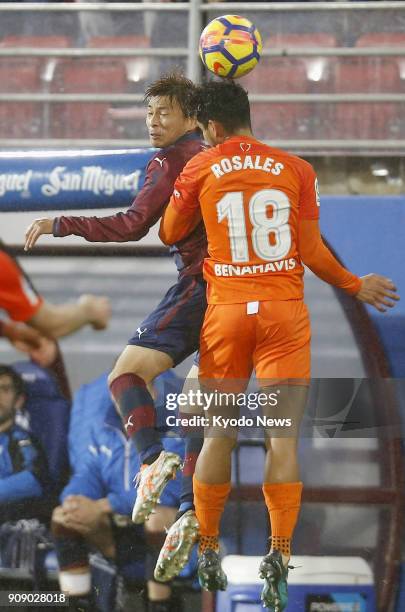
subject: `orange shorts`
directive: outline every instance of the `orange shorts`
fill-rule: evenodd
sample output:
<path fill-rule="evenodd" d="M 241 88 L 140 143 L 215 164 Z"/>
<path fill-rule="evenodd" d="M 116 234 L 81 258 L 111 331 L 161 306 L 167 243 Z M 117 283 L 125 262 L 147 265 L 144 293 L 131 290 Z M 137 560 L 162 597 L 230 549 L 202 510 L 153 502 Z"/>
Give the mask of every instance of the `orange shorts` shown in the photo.
<path fill-rule="evenodd" d="M 199 375 L 202 384 L 209 386 L 217 386 L 212 381 L 233 380 L 236 387 L 243 387 L 242 380 L 247 383 L 254 369 L 261 387 L 278 384 L 309 384 L 310 374 L 310 345 L 311 333 L 309 316 L 307 307 L 302 300 L 290 300 L 286 301 L 259 301 L 257 314 L 247 314 L 247 303 L 219 305 L 209 305 L 205 317 L 201 333 Z"/>

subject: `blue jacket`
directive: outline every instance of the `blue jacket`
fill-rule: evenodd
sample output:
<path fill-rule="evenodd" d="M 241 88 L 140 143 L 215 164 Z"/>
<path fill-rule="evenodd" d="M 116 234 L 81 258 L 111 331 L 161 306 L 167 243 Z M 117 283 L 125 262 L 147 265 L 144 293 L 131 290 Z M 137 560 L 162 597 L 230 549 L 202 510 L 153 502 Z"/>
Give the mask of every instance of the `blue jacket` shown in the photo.
<path fill-rule="evenodd" d="M 73 471 L 79 469 L 91 441 L 91 430 L 98 424 L 102 425 L 108 414 L 116 413 L 111 399 L 107 380 L 109 376 L 105 373 L 98 378 L 91 382 L 80 387 L 75 396 L 71 411 L 68 437 L 69 457 L 71 467 Z M 165 420 L 168 415 L 173 413 L 165 410 L 165 398 L 168 393 L 180 393 L 184 382 L 170 370 L 155 378 L 154 385 L 157 395 L 156 403 L 157 415 L 157 425 L 161 431 L 165 431 Z"/>
<path fill-rule="evenodd" d="M 122 423 L 110 399 L 107 384 L 107 374 L 80 389 L 76 395 L 72 409 L 72 417 L 69 438 L 69 446 L 72 465 L 75 471 L 68 484 L 62 492 L 61 498 L 62 502 L 68 495 L 81 494 L 93 499 L 108 498 L 114 513 L 126 515 L 131 514 L 136 495 L 136 490 L 132 481 L 140 466 L 136 450 L 132 442 L 127 439 L 122 427 Z M 178 477 L 167 485 L 160 499 L 162 505 L 177 507 L 179 503 L 180 489 L 180 481 Z M 176 437 L 166 436 L 163 441 L 165 448 L 184 456 L 184 442 Z M 157 391 L 170 388 L 170 392 L 178 391 L 183 381 L 170 374 L 166 379 L 169 385 L 162 385 L 162 376 Z"/>
<path fill-rule="evenodd" d="M 48 485 L 48 474 L 46 458 L 42 449 L 29 432 L 14 423 L 10 429 L 0 433 L 0 503 L 11 503 L 25 499 L 38 497 L 42 496 Z"/>

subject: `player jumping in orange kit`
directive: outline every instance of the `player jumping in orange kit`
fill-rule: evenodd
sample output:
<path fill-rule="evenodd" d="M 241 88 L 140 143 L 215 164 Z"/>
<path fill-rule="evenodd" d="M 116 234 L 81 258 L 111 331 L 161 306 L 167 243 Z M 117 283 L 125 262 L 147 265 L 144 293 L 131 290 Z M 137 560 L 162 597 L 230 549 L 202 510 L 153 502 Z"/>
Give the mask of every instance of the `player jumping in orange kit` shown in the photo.
<path fill-rule="evenodd" d="M 373 274 L 359 278 L 344 268 L 323 243 L 319 228 L 319 198 L 316 175 L 309 163 L 284 151 L 266 145 L 252 137 L 249 102 L 245 89 L 232 82 L 210 82 L 201 87 L 197 118 L 205 139 L 214 147 L 197 155 L 189 161 L 175 184 L 175 189 L 161 224 L 160 235 L 163 242 L 171 244 L 185 237 L 203 219 L 207 230 L 209 255 L 204 264 L 204 276 L 207 281 L 208 308 L 201 333 L 199 379 L 205 390 L 244 391 L 254 368 L 261 389 L 268 395 L 279 388 L 277 412 L 291 417 L 293 428 L 281 433 L 273 427 L 265 428 L 267 454 L 266 458 L 263 491 L 270 518 L 272 533 L 270 550 L 261 563 L 260 573 L 265 582 L 262 594 L 263 603 L 275 612 L 283 610 L 287 604 L 287 579 L 291 540 L 300 509 L 302 488 L 297 457 L 297 445 L 300 421 L 305 407 L 310 376 L 310 323 L 307 308 L 303 301 L 303 263 L 323 280 L 372 305 L 381 311 L 392 306 L 398 298 L 394 284 L 387 278 Z M 231 488 L 231 452 L 236 443 L 238 432 L 208 428 L 197 464 L 193 483 L 196 512 L 200 526 L 199 565 L 199 583 L 207 590 L 225 589 L 227 580 L 220 563 L 218 538 L 220 519 Z M 269 402 L 263 409 L 264 416 L 275 416 Z M 227 409 L 227 415 L 238 416 L 237 408 Z"/>

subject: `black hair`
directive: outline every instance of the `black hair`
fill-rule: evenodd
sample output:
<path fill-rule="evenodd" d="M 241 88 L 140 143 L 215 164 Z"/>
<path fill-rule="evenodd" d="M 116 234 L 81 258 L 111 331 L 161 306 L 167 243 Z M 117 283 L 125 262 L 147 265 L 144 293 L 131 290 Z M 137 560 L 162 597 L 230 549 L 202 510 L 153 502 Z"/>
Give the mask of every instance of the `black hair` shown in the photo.
<path fill-rule="evenodd" d="M 250 106 L 247 91 L 240 85 L 229 79 L 220 81 L 211 81 L 199 87 L 197 94 L 197 121 L 206 128 L 210 120 L 218 121 L 224 128 L 227 134 L 231 134 L 242 128 L 247 128 L 251 129 Z"/>
<path fill-rule="evenodd" d="M 10 366 L 2 364 L 0 364 L 0 377 L 4 376 L 8 376 L 12 381 L 15 392 L 17 396 L 25 395 L 25 385 L 23 380 L 19 373 Z"/>
<path fill-rule="evenodd" d="M 165 75 L 148 86 L 145 92 L 144 100 L 147 104 L 152 97 L 163 96 L 169 98 L 170 102 L 177 101 L 185 117 L 190 118 L 195 117 L 196 113 L 196 92 L 197 88 L 195 84 L 181 73 L 176 71 Z"/>

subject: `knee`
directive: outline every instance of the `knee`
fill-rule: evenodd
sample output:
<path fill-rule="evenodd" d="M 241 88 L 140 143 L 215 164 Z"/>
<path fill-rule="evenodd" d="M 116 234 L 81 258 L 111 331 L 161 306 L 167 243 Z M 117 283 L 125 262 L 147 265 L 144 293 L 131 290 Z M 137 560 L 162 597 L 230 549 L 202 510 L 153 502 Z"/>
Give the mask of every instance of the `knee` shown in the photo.
<path fill-rule="evenodd" d="M 111 387 L 111 386 L 117 377 L 117 375 L 115 369 L 113 369 L 108 376 L 108 385 L 110 389 Z"/>
<path fill-rule="evenodd" d="M 58 506 L 53 510 L 50 527 L 52 535 L 56 538 L 60 537 L 66 534 L 68 530 L 64 525 L 64 519 L 62 506 Z"/>
<path fill-rule="evenodd" d="M 175 520 L 176 516 L 176 509 L 166 506 L 162 506 L 158 505 L 155 511 L 145 523 L 145 531 L 147 535 L 152 534 L 156 534 L 161 533 L 165 534 L 167 528 L 171 527 Z"/>
<path fill-rule="evenodd" d="M 63 512 L 62 506 L 59 506 L 55 507 L 52 513 L 51 524 L 56 523 L 60 523 L 62 522 L 62 518 Z"/>
<path fill-rule="evenodd" d="M 142 379 L 144 379 L 144 376 L 139 372 L 137 368 L 134 368 L 130 370 L 128 368 L 124 369 L 115 366 L 111 372 L 108 377 L 108 385 L 110 389 L 114 382 L 121 376 L 127 375 L 131 376 L 132 375 Z"/>
<path fill-rule="evenodd" d="M 237 438 L 233 436 L 225 437 L 213 436 L 215 437 L 204 438 L 204 451 L 208 453 L 213 452 L 220 448 L 221 450 L 226 452 L 230 454 L 237 444 Z"/>

